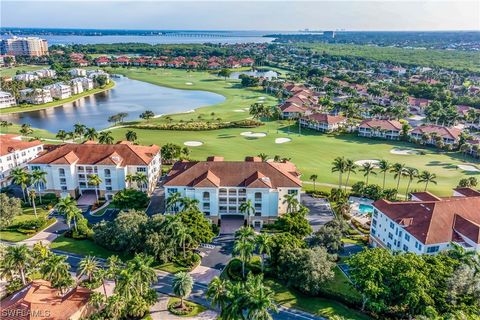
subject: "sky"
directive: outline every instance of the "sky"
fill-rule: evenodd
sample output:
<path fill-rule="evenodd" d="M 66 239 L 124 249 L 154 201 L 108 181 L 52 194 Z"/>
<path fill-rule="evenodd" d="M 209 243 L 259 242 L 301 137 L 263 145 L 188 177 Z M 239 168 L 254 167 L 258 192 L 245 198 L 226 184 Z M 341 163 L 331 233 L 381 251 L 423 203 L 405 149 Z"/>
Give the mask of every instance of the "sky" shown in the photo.
<path fill-rule="evenodd" d="M 312 30 L 398 30 L 402 31 L 419 30 L 480 30 L 480 0 L 429 0 L 419 1 L 397 0 L 376 0 L 372 1 L 357 0 L 305 1 L 276 1 L 272 0 L 256 1 L 165 1 L 89 1 L 44 1 L 0 0 L 0 27 L 11 27 L 128 29 L 189 30 L 296 30 L 308 28 Z"/>

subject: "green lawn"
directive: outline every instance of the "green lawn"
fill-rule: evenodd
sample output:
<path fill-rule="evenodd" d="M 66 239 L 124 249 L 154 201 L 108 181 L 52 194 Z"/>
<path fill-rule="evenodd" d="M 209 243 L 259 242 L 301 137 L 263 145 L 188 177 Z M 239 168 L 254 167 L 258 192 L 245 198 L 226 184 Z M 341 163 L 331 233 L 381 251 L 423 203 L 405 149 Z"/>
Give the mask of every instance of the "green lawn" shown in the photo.
<path fill-rule="evenodd" d="M 27 234 L 23 233 L 13 230 L 2 230 L 0 233 L 0 240 L 12 242 L 17 242 L 25 240 L 34 236 L 37 233 Z M 13 220 L 12 225 L 27 221 L 37 219 L 34 213 L 33 208 L 23 208 L 23 214 L 16 216 Z M 48 215 L 48 211 L 43 209 L 39 207 L 37 209 L 37 213 L 38 217 L 45 217 Z M 52 224 L 57 220 L 52 219 L 43 229 Z"/>
<path fill-rule="evenodd" d="M 89 255 L 94 256 L 105 259 L 113 255 L 119 256 L 122 260 L 126 260 L 130 258 L 128 255 L 117 252 L 114 252 L 104 248 L 96 244 L 90 240 L 78 240 L 66 237 L 62 235 L 56 239 L 51 243 L 51 249 L 55 249 L 76 254 L 84 255 L 85 256 Z"/>
<path fill-rule="evenodd" d="M 207 308 L 203 306 L 193 302 L 189 301 L 185 301 L 185 302 L 188 306 L 192 308 L 191 312 L 185 315 L 180 316 L 183 317 L 192 317 L 196 316 L 201 313 L 207 310 Z M 168 301 L 168 306 L 170 307 L 171 304 L 177 303 L 181 300 L 179 298 L 175 297 L 171 297 Z"/>
<path fill-rule="evenodd" d="M 20 73 L 24 73 L 41 69 L 48 68 L 49 68 L 49 66 L 35 65 L 18 65 L 20 66 L 6 67 L 2 67 L 0 71 L 0 77 L 12 77 L 17 74 L 17 70 Z"/>

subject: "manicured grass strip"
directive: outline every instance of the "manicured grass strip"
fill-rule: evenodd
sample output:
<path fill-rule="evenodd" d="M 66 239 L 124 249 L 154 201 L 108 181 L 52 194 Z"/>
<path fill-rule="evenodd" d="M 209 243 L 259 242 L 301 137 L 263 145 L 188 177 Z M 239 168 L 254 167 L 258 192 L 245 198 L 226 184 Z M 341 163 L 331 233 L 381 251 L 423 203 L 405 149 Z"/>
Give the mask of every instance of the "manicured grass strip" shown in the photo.
<path fill-rule="evenodd" d="M 92 241 L 87 239 L 83 240 L 79 240 L 66 237 L 62 235 L 56 239 L 51 244 L 51 249 L 54 249 L 76 254 L 87 256 L 87 255 L 94 256 L 105 259 L 113 255 L 117 255 L 123 260 L 127 260 L 132 257 L 125 254 L 117 252 L 111 251 L 98 245 Z"/>
<path fill-rule="evenodd" d="M 154 265 L 154 268 L 162 271 L 170 273 L 175 273 L 180 272 L 182 271 L 187 272 L 191 271 L 188 268 L 184 267 L 181 266 L 173 262 L 169 262 L 164 264 L 158 265 Z"/>
<path fill-rule="evenodd" d="M 16 76 L 17 72 L 22 73 L 24 73 L 41 69 L 49 68 L 49 66 L 41 65 L 16 65 L 18 66 L 10 67 L 2 67 L 0 71 L 0 77 L 11 77 Z"/>
<path fill-rule="evenodd" d="M 13 230 L 2 230 L 0 233 L 0 240 L 4 241 L 13 242 L 17 242 L 25 240 L 30 238 L 37 234 L 40 230 L 37 232 L 28 234 L 20 232 Z M 34 213 L 33 208 L 23 208 L 23 214 L 16 216 L 13 220 L 12 225 L 13 225 L 27 221 L 37 219 Z M 38 207 L 37 212 L 38 217 L 45 217 L 48 215 L 48 211 Z M 56 222 L 56 219 L 50 219 L 47 223 L 42 229 L 43 230 L 51 225 Z"/>

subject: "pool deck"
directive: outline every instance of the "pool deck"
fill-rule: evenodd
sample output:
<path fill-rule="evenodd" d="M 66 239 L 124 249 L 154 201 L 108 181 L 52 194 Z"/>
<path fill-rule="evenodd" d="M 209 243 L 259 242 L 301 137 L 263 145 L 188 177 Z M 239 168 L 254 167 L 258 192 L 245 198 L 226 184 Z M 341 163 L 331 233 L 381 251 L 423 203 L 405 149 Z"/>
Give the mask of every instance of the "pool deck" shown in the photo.
<path fill-rule="evenodd" d="M 352 219 L 354 219 L 361 223 L 363 225 L 367 225 L 369 221 L 370 223 L 371 218 L 369 214 L 362 212 L 360 208 L 360 205 L 371 206 L 374 201 L 371 199 L 351 196 L 350 198 L 349 196 L 349 202 L 351 205 L 351 210 L 350 212 L 352 216 Z"/>

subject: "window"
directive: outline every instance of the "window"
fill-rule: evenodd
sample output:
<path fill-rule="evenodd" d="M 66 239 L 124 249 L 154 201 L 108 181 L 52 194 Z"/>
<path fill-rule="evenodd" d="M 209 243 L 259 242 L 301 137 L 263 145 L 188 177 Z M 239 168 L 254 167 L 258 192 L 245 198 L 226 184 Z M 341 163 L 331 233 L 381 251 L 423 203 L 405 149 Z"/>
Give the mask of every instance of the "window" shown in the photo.
<path fill-rule="evenodd" d="M 404 237 L 406 241 L 409 241 L 410 239 L 410 235 L 406 233 L 405 232 L 405 237 Z"/>
<path fill-rule="evenodd" d="M 376 217 L 378 216 L 378 210 L 374 209 L 373 216 Z"/>
<path fill-rule="evenodd" d="M 210 209 L 210 203 L 208 202 L 204 203 L 203 204 L 204 211 L 206 208 L 207 210 Z"/>
<path fill-rule="evenodd" d="M 168 194 L 172 194 L 178 192 L 178 189 L 176 188 L 169 188 L 168 190 Z"/>
<path fill-rule="evenodd" d="M 297 195 L 298 194 L 298 190 L 297 190 L 291 189 L 293 190 L 288 190 L 288 194 L 293 194 Z"/>
<path fill-rule="evenodd" d="M 137 167 L 137 172 L 146 172 L 146 168 L 144 167 Z"/>
<path fill-rule="evenodd" d="M 388 238 L 391 239 L 393 239 L 393 234 L 389 232 L 388 234 Z"/>
<path fill-rule="evenodd" d="M 371 229 L 371 234 L 375 236 L 376 234 L 376 230 L 375 229 Z"/>
<path fill-rule="evenodd" d="M 378 220 L 374 219 L 372 221 L 372 226 L 376 226 L 377 225 L 377 221 Z"/>
<path fill-rule="evenodd" d="M 203 192 L 203 200 L 205 201 L 209 201 L 210 199 L 210 193 L 208 192 Z"/>
<path fill-rule="evenodd" d="M 61 168 L 59 168 L 59 175 L 61 176 L 65 176 L 65 169 Z"/>
<path fill-rule="evenodd" d="M 393 229 L 394 229 L 394 223 L 392 222 L 390 222 L 390 228 Z"/>
<path fill-rule="evenodd" d="M 60 178 L 60 184 L 65 185 L 66 183 L 66 179 L 64 178 Z"/>
<path fill-rule="evenodd" d="M 391 248 L 392 247 L 390 243 L 387 243 L 387 246 L 390 250 Z"/>
<path fill-rule="evenodd" d="M 68 190 L 67 189 L 67 186 L 61 186 L 61 190 L 64 191 Z"/>
<path fill-rule="evenodd" d="M 84 171 L 84 167 L 83 166 L 79 166 L 78 169 L 80 171 Z"/>
<path fill-rule="evenodd" d="M 106 186 L 107 185 L 111 185 L 112 181 L 111 179 L 105 179 Z"/>
<path fill-rule="evenodd" d="M 256 192 L 255 195 L 255 201 L 261 201 L 262 199 L 262 193 L 258 192 Z"/>
<path fill-rule="evenodd" d="M 33 171 L 36 170 L 40 170 L 40 166 L 31 166 L 31 170 Z"/>
<path fill-rule="evenodd" d="M 104 171 L 104 175 L 107 177 L 108 177 L 112 174 L 111 173 L 110 169 L 105 169 Z"/>
<path fill-rule="evenodd" d="M 210 216 L 210 212 L 209 211 L 205 211 L 204 213 L 206 216 Z"/>
<path fill-rule="evenodd" d="M 439 251 L 439 246 L 431 246 L 433 247 L 428 247 L 427 249 L 427 253 L 434 253 Z"/>
<path fill-rule="evenodd" d="M 111 186 L 107 186 L 106 189 L 107 191 L 111 191 L 112 189 L 112 187 Z"/>
<path fill-rule="evenodd" d="M 86 186 L 86 182 L 80 182 L 79 185 L 81 188 L 85 188 Z"/>
<path fill-rule="evenodd" d="M 403 251 L 408 251 L 408 246 L 407 245 L 403 245 Z"/>

